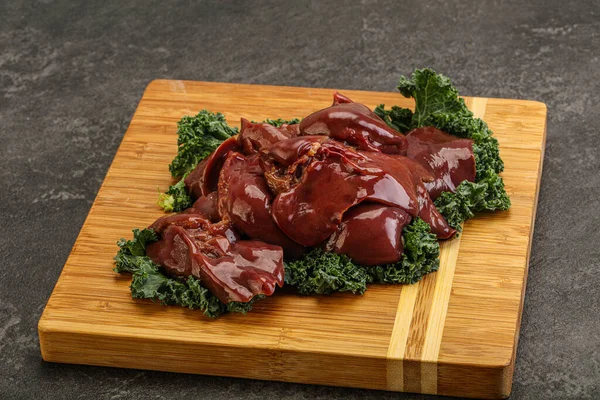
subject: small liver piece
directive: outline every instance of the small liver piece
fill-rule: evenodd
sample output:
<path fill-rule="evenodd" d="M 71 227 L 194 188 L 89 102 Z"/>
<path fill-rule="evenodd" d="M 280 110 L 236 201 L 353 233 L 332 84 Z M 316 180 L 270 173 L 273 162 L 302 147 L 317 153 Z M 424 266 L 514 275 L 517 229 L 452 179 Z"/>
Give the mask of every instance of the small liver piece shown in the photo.
<path fill-rule="evenodd" d="M 345 214 L 341 223 L 326 244 L 325 249 L 340 254 L 345 254 L 358 264 L 368 266 L 385 264 L 397 262 L 401 259 L 403 251 L 402 231 L 405 226 L 411 221 L 411 217 L 405 212 L 398 208 L 372 203 L 363 203 L 348 210 Z"/>
<path fill-rule="evenodd" d="M 170 225 L 163 230 L 160 241 L 150 244 L 147 248 L 147 254 L 155 263 L 160 264 L 169 275 L 177 277 L 195 277 L 225 304 L 232 301 L 247 302 L 259 294 L 272 295 L 277 285 L 282 287 L 284 278 L 283 253 L 281 247 L 257 241 L 242 240 L 233 242 L 222 234 L 223 226 L 217 226 L 214 230 L 209 226 L 204 229 L 186 229 L 182 226 Z"/>
<path fill-rule="evenodd" d="M 435 200 L 443 191 L 455 192 L 458 185 L 465 180 L 474 181 L 476 173 L 472 140 L 460 138 L 446 133 L 433 127 L 423 127 L 414 129 L 407 133 L 406 137 L 408 141 L 408 156 L 418 162 L 434 176 L 434 180 L 425 184 L 431 198 Z"/>
<path fill-rule="evenodd" d="M 406 154 L 408 143 L 403 135 L 391 128 L 365 105 L 353 101 L 337 92 L 334 96 L 334 102 L 332 106 L 318 111 L 304 118 L 300 124 L 300 135 L 324 135 L 349 144 L 361 150 L 378 151 L 396 154 Z"/>
<path fill-rule="evenodd" d="M 195 169 L 187 176 L 184 182 L 187 189 L 194 199 L 196 199 L 202 196 L 206 196 L 217 190 L 218 182 L 220 171 L 227 156 L 231 151 L 238 151 L 239 147 L 238 142 L 236 137 L 231 137 L 223 142 L 211 155 L 199 163 Z"/>

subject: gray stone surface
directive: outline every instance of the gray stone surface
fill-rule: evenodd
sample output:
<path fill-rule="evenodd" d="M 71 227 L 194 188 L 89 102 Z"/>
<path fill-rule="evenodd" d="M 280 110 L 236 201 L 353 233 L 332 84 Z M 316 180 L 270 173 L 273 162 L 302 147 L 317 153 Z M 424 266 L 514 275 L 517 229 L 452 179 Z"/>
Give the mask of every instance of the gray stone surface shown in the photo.
<path fill-rule="evenodd" d="M 600 399 L 600 270 L 600 175 L 598 94 L 600 90 L 600 4 L 596 1 L 411 1 L 215 2 L 113 1 L 5 1 L 0 2 L 0 255 L 0 399 L 62 398 L 87 399 L 157 398 L 258 399 L 422 399 L 431 397 L 348 389 L 127 370 L 48 364 L 40 359 L 36 324 L 144 89 L 153 78 L 167 78 L 393 91 L 398 76 L 425 65 L 451 76 L 463 95 L 533 99 L 548 103 L 548 139 L 512 399 Z"/>

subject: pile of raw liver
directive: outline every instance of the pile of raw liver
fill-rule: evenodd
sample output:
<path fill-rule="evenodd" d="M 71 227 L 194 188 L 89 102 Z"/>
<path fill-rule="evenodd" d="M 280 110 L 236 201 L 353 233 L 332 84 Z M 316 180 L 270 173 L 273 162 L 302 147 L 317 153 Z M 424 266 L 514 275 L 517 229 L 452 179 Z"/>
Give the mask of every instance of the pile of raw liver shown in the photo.
<path fill-rule="evenodd" d="M 435 207 L 433 201 L 444 191 L 453 192 L 463 180 L 474 181 L 476 172 L 471 140 L 458 138 L 431 127 L 417 128 L 404 135 L 392 129 L 367 107 L 335 92 L 333 105 L 308 116 L 298 124 L 277 127 L 263 123 L 252 123 L 242 118 L 240 134 L 223 142 L 211 156 L 201 162 L 185 179 L 186 188 L 196 200 L 193 207 L 181 213 L 162 217 L 151 225 L 161 239 L 148 247 L 146 254 L 173 276 L 194 276 L 223 302 L 237 301 L 246 302 L 258 294 L 272 295 L 277 285 L 282 286 L 284 276 L 283 259 L 299 257 L 308 249 L 316 247 L 349 256 L 355 263 L 366 266 L 394 263 L 403 256 L 402 230 L 416 216 L 428 222 L 439 239 L 447 239 L 455 233 Z"/>

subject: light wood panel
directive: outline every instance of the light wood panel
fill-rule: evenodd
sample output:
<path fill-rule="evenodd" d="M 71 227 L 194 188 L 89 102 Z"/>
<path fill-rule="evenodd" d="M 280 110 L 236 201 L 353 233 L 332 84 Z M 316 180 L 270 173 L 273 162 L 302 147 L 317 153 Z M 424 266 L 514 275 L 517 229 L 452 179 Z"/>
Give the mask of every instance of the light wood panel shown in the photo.
<path fill-rule="evenodd" d="M 466 98 L 467 104 L 476 115 L 485 119 L 498 137 L 506 167 L 503 177 L 514 206 L 507 212 L 487 213 L 465 223 L 462 236 L 442 244 L 440 270 L 412 286 L 372 285 L 363 296 L 336 294 L 329 296 L 301 297 L 286 289 L 257 304 L 249 315 L 229 314 L 215 321 L 203 317 L 201 312 L 130 299 L 129 278 L 112 272 L 112 259 L 117 249 L 115 242 L 121 237 L 131 237 L 131 228 L 147 226 L 163 213 L 156 205 L 157 189 L 165 190 L 171 182 L 167 165 L 176 153 L 176 121 L 203 108 L 223 112 L 231 125 L 238 125 L 241 116 L 254 120 L 301 117 L 330 104 L 333 90 L 199 82 L 156 80 L 148 86 L 59 279 L 38 325 L 42 356 L 46 361 L 147 369 L 390 390 L 477 397 L 499 398 L 508 396 L 511 385 L 544 148 L 546 109 L 543 103 L 518 100 Z M 371 107 L 381 103 L 412 107 L 412 103 L 398 94 L 346 90 L 342 93 Z"/>

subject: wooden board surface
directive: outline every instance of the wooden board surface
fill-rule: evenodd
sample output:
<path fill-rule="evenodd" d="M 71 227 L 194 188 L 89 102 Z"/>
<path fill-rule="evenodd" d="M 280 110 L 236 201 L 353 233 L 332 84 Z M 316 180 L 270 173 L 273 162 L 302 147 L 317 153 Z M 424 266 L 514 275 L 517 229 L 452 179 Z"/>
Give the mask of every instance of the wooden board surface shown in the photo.
<path fill-rule="evenodd" d="M 484 214 L 466 223 L 461 237 L 442 243 L 440 269 L 413 286 L 371 285 L 365 295 L 337 294 L 329 296 L 304 297 L 289 293 L 279 293 L 257 304 L 249 315 L 230 314 L 212 321 L 197 311 L 132 299 L 129 290 L 130 277 L 112 272 L 115 243 L 121 237 L 131 238 L 131 228 L 147 226 L 163 213 L 156 204 L 158 189 L 165 190 L 171 182 L 167 165 L 176 153 L 176 121 L 203 108 L 223 112 L 230 124 L 238 126 L 241 115 L 251 120 L 300 117 L 331 104 L 333 90 L 181 81 L 157 80 L 148 86 L 39 322 L 41 355 L 46 361 L 182 372 L 377 389 L 500 399 L 510 393 L 542 164 L 545 138 L 546 105 L 531 101 L 475 98 L 464 99 L 473 112 L 487 121 L 499 141 L 506 167 L 503 176 L 513 205 L 510 211 Z M 414 106 L 399 94 L 344 90 L 344 94 L 371 107 L 381 103 Z"/>

